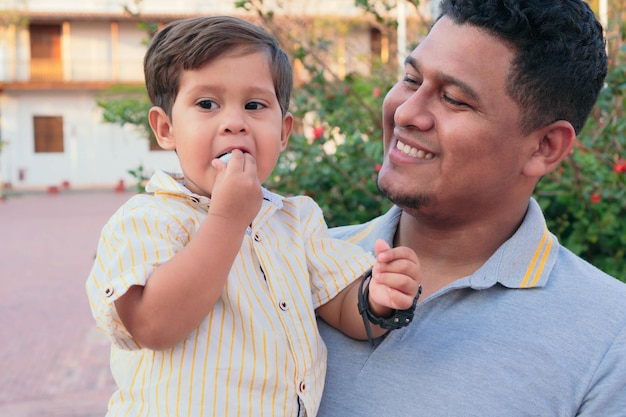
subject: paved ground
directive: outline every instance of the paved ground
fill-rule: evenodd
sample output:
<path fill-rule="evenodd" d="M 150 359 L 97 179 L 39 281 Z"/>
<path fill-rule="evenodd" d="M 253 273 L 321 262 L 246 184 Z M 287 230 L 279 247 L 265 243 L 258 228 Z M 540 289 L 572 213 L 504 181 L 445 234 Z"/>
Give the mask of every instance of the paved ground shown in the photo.
<path fill-rule="evenodd" d="M 109 192 L 73 192 L 65 190 L 56 195 L 32 194 L 10 197 L 0 203 L 0 417 L 104 417 L 108 399 L 115 388 L 108 366 L 109 342 L 97 331 L 89 309 L 85 291 L 85 281 L 91 267 L 100 229 L 113 213 L 132 194 Z"/>

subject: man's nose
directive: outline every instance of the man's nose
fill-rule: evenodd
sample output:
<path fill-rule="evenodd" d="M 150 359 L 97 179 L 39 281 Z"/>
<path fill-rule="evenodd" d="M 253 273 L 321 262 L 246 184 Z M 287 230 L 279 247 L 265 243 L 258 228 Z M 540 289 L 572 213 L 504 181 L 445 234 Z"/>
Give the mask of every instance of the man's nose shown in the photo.
<path fill-rule="evenodd" d="M 422 131 L 426 131 L 434 127 L 434 117 L 430 110 L 432 96 L 427 89 L 421 87 L 410 93 L 404 93 L 405 95 L 396 99 L 397 106 L 394 115 L 394 120 L 397 125 L 402 126 L 412 126 Z"/>

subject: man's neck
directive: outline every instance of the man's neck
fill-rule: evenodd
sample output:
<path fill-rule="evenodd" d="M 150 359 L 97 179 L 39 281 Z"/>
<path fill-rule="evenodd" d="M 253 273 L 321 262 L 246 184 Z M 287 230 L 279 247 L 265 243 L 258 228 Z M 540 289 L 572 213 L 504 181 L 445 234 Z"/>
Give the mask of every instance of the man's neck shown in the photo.
<path fill-rule="evenodd" d="M 406 246 L 412 248 L 418 256 L 422 273 L 423 299 L 458 279 L 471 275 L 483 265 L 504 242 L 512 236 L 519 226 L 524 216 L 525 211 L 513 216 L 509 219 L 504 218 L 487 221 L 478 221 L 461 226 L 455 225 L 446 228 L 439 223 L 431 226 L 427 219 L 418 219 L 403 210 L 394 239 L 394 246 Z"/>

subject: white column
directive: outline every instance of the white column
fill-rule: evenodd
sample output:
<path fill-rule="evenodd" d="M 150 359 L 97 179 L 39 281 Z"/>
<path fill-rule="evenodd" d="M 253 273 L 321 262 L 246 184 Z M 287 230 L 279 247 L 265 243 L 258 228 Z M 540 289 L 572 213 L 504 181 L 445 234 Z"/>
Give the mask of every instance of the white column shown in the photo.
<path fill-rule="evenodd" d="M 606 31 L 608 28 L 608 0 L 600 0 L 599 3 L 599 16 L 600 22 Z"/>
<path fill-rule="evenodd" d="M 404 66 L 404 61 L 407 55 L 406 36 L 406 5 L 405 0 L 397 0 L 397 19 L 398 23 L 397 32 L 397 58 L 399 69 L 400 74 L 402 74 Z"/>

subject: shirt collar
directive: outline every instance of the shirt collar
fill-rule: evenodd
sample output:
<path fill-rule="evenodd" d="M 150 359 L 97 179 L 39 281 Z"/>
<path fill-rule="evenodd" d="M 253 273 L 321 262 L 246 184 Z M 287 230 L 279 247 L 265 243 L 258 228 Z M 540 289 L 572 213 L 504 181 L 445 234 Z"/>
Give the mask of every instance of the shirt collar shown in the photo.
<path fill-rule="evenodd" d="M 186 186 L 183 174 L 167 172 L 157 169 L 146 185 L 145 189 L 147 193 L 162 194 L 168 194 L 187 199 L 192 203 L 204 207 L 208 209 L 210 202 L 210 197 L 199 195 L 190 191 Z M 283 206 L 283 197 L 262 187 L 263 196 L 264 200 L 270 203 L 280 210 Z"/>
<path fill-rule="evenodd" d="M 545 286 L 556 261 L 560 247 L 558 240 L 547 228 L 544 216 L 537 202 L 531 198 L 526 215 L 521 225 L 512 237 L 506 241 L 470 279 L 472 286 L 481 285 L 491 286 L 497 282 L 508 288 L 532 288 Z"/>
<path fill-rule="evenodd" d="M 508 288 L 526 288 L 543 287 L 547 282 L 557 257 L 560 246 L 558 240 L 547 228 L 544 216 L 538 204 L 534 199 L 530 199 L 527 212 L 522 223 L 513 236 L 501 245 L 491 257 L 476 271 L 470 276 L 456 282 L 461 285 L 461 281 L 475 289 L 481 289 L 488 288 L 498 283 Z M 359 236 L 369 234 L 382 238 L 391 244 L 397 228 L 402 210 L 395 205 L 387 212 L 358 233 Z M 356 240 L 360 239 L 355 235 Z"/>

